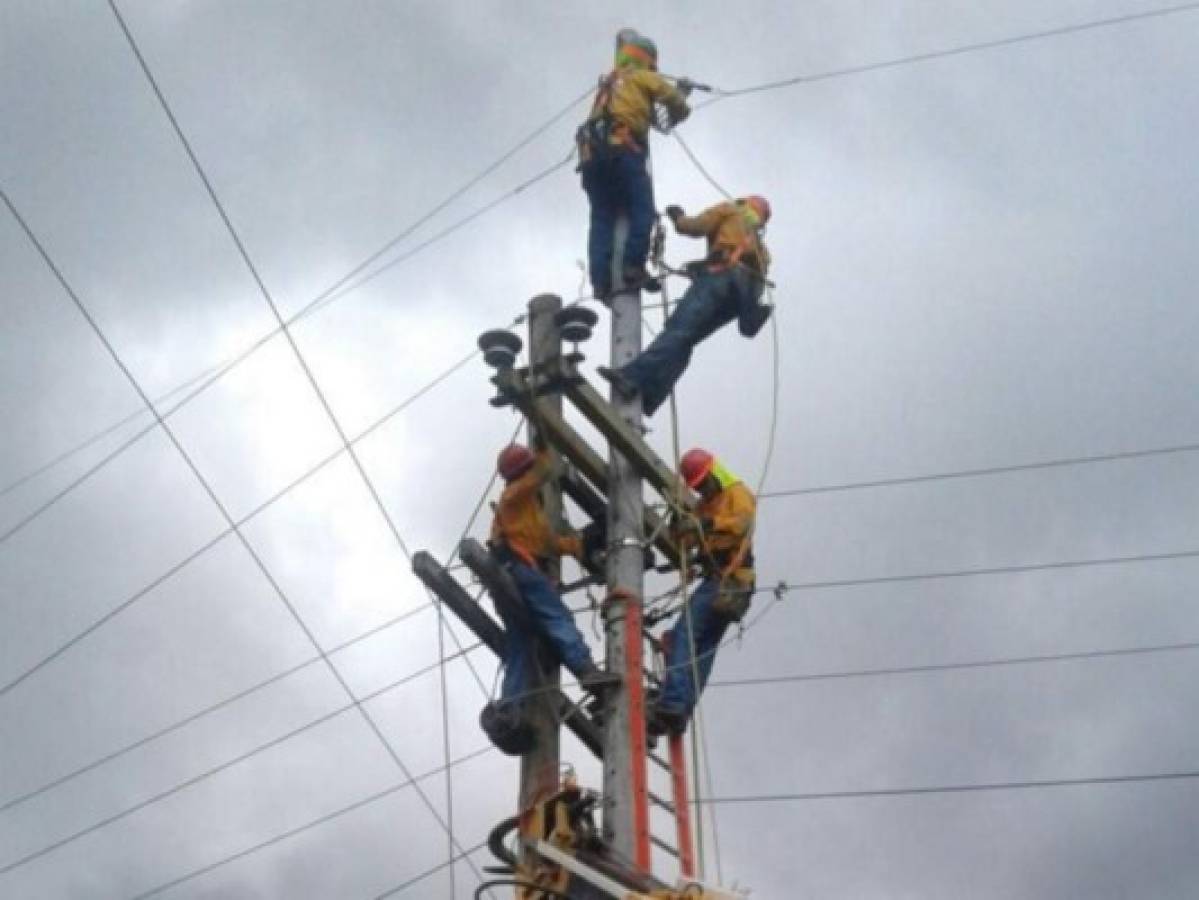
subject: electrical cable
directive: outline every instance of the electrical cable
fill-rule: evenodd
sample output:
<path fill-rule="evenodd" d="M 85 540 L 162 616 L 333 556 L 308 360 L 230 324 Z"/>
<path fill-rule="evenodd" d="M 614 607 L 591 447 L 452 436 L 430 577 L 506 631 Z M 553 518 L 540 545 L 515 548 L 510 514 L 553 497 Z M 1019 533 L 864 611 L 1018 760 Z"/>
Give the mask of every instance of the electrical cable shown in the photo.
<path fill-rule="evenodd" d="M 572 900 L 571 895 L 554 889 L 540 886 L 532 882 L 511 878 L 499 878 L 486 881 L 477 888 L 473 896 L 475 900 L 479 900 L 487 888 L 508 886 L 531 889 L 543 896 L 537 900 Z"/>
<path fill-rule="evenodd" d="M 1199 10 L 1199 3 L 1189 3 L 1068 26 L 919 54 L 858 66 L 799 76 L 733 90 L 714 89 L 716 96 L 695 107 L 699 109 L 724 99 L 806 83 L 832 79 L 1005 46 L 1018 43 L 1124 24 L 1134 21 Z M 580 102 L 592 94 L 591 86 L 491 165 L 455 191 L 447 200 L 435 207 L 370 256 L 306 306 L 301 314 L 322 301 L 456 199 L 461 196 L 563 117 Z M 70 456 L 74 455 L 141 414 L 139 411 L 5 486 L 0 492 L 1 497 Z M 686 146 L 675 130 L 671 132 L 686 150 Z M 517 188 L 513 195 L 527 187 L 527 183 Z M 476 215 L 461 222 L 463 226 L 474 219 Z M 180 389 L 176 388 L 161 399 Z"/>
<path fill-rule="evenodd" d="M 784 582 L 773 588 L 757 588 L 754 593 L 770 593 L 783 594 L 795 591 L 801 591 L 942 579 L 985 576 L 1115 565 L 1176 560 L 1199 557 L 1199 549 L 1163 553 L 1104 557 L 1087 559 L 1054 561 L 1039 563 L 889 575 L 860 578 L 802 582 L 792 584 Z"/>
<path fill-rule="evenodd" d="M 446 201 L 422 217 L 308 303 L 286 321 L 288 327 L 361 287 L 384 272 L 408 260 L 565 167 L 573 157 L 573 152 L 565 159 L 547 168 L 421 242 L 353 285 L 345 286 L 347 282 L 447 205 Z M 215 366 L 177 386 L 159 398 L 161 402 L 201 382 L 162 414 L 167 419 L 280 334 L 283 329 L 276 327 L 222 364 Z M 155 429 L 158 423 L 151 423 L 120 444 L 0 535 L 0 545 L 41 515 Z M 61 461 L 82 451 L 143 414 L 139 412 L 126 417 L 40 467 L 9 484 L 0 494 L 4 495 Z M 577 98 L 534 133 L 535 138 L 582 100 L 585 94 Z M 494 165 L 452 195 L 454 199 L 494 169 Z M 502 159 L 526 145 L 522 143 Z"/>
<path fill-rule="evenodd" d="M 458 855 L 419 874 L 375 897 L 374 900 L 383 900 L 403 891 L 436 873 L 455 864 L 460 861 L 486 847 L 485 841 L 474 846 L 464 853 Z"/>
<path fill-rule="evenodd" d="M 242 546 L 304 635 L 321 656 L 328 670 L 355 706 L 358 712 L 405 777 L 411 778 L 411 773 L 369 713 L 356 697 L 343 676 L 333 663 L 244 533 L 237 527 L 232 516 L 170 427 L 165 422 L 151 400 L 43 246 L 6 194 L 0 188 L 0 194 L 11 213 L 70 299 L 141 400 L 154 415 L 160 427 L 229 527 L 233 530 Z M 435 820 L 444 828 L 444 824 L 438 811 L 418 784 L 413 786 Z M 2 874 L 41 855 L 45 850 L 0 869 Z M 113 10 L 120 22 L 119 13 L 114 6 Z"/>
<path fill-rule="evenodd" d="M 234 532 L 230 526 L 219 533 L 97 619 L 24 670 L 14 678 L 0 687 L 0 698 L 4 695 L 149 594 L 191 563 L 205 554 Z M 401 412 L 423 397 L 479 355 L 481 351 L 474 350 L 399 403 L 355 437 L 353 443 L 361 442 Z M 342 455 L 344 447 L 335 450 L 238 520 L 236 526 L 243 526 L 328 466 Z M 158 427 L 156 422 L 150 430 Z"/>
<path fill-rule="evenodd" d="M 737 679 L 715 680 L 709 683 L 708 688 L 752 687 L 786 683 L 894 676 L 999 667 L 1029 665 L 1187 651 L 1199 649 L 1199 641 L 1193 642 L 1093 650 L 1052 654 L 994 658 L 959 662 L 856 670 L 849 670 Z M 321 724 L 330 718 L 351 709 L 352 705 L 345 705 L 281 737 L 277 738 L 143 803 L 139 808 L 166 797 L 262 752 Z M 433 671 L 438 665 L 433 664 L 391 683 L 363 698 L 363 702 L 368 702 Z M 121 817 L 137 810 L 126 810 Z M 467 651 L 483 646 L 479 643 Z"/>
<path fill-rule="evenodd" d="M 1029 471 L 1139 459 L 1158 456 L 1188 453 L 1199 451 L 1199 442 L 1157 448 L 1070 457 L 1023 463 L 881 479 L 773 491 L 760 494 L 761 499 L 839 492 L 957 479 L 980 477 Z"/>
<path fill-rule="evenodd" d="M 436 670 L 439 665 L 431 664 L 370 693 L 359 700 L 336 707 L 282 734 L 261 743 L 254 747 L 103 818 L 5 864 L 0 869 L 0 876 L 24 865 L 173 796 L 333 720 L 355 710 L 359 705 L 381 697 Z M 471 759 L 494 748 L 487 747 L 463 758 Z M 411 780 L 412 776 L 405 772 L 405 778 Z M 437 773 L 449 770 L 438 768 Z"/>
<path fill-rule="evenodd" d="M 781 580 L 776 586 L 755 588 L 754 594 L 771 593 L 780 601 L 762 609 L 762 613 L 743 630 L 748 633 L 766 612 L 779 605 L 785 594 L 792 592 L 833 588 L 947 578 L 988 576 L 1114 565 L 1133 564 L 1199 558 L 1199 549 L 1168 553 L 1062 561 L 1024 565 L 919 573 L 832 581 L 789 583 Z M 539 693 L 545 689 L 532 689 L 511 699 L 526 699 Z M 738 640 L 739 635 L 723 639 L 716 650 L 721 649 Z M 1163 649 L 1184 649 L 1187 645 L 1163 645 Z M 564 687 L 576 687 L 579 685 L 567 683 Z M 669 671 L 673 666 L 667 666 L 663 671 Z M 1095 656 L 1110 655 L 1096 652 Z"/>
<path fill-rule="evenodd" d="M 146 900 L 203 875 L 268 848 L 331 821 L 386 798 L 406 788 L 408 783 L 399 783 L 354 802 L 252 846 L 195 869 L 183 875 L 134 896 L 131 900 Z M 444 862 L 411 879 L 400 886 L 381 896 L 389 896 L 418 882 L 445 868 L 464 856 L 477 852 L 486 845 L 481 844 L 469 849 L 456 859 Z M 423 774 L 420 778 L 426 779 L 440 774 L 440 768 Z"/>
<path fill-rule="evenodd" d="M 860 678 L 881 677 L 1051 663 L 1056 662 L 1088 660 L 1195 650 L 1199 648 L 1199 641 L 1180 643 L 1014 657 L 1004 657 L 970 661 L 868 669 L 716 680 L 710 682 L 708 688 L 730 688 Z"/>
<path fill-rule="evenodd" d="M 245 265 L 293 352 L 294 356 L 386 525 L 408 562 L 412 563 L 412 554 L 352 444 L 348 435 L 289 328 L 280 310 L 255 265 L 204 169 L 114 0 L 108 0 L 108 4 L 136 60 Z M 270 573 L 245 536 L 236 526 L 231 516 L 156 410 L 152 402 L 121 362 L 115 351 L 105 342 L 113 356 L 203 486 L 229 525 L 234 528 L 242 544 L 314 647 L 322 656 L 329 671 L 355 705 L 363 720 L 406 778 L 413 778 L 410 771 L 375 720 L 355 696 L 350 686 Z M 431 816 L 448 834 L 451 858 L 455 849 L 461 851 L 452 828 L 452 797 L 446 820 L 442 819 L 435 805 L 415 781 L 412 786 Z M 444 612 L 438 604 L 439 639 L 443 638 Z M 445 723 L 448 754 L 448 706 Z M 471 861 L 471 867 L 482 881 L 482 874 Z M 445 671 L 443 663 L 440 667 L 443 684 L 443 700 Z M 82 313 L 86 311 L 76 297 L 76 302 Z M 92 322 L 98 336 L 104 338 L 97 326 Z M 440 657 L 444 663 L 444 647 Z M 447 785 L 451 781 L 447 770 Z"/>
<path fill-rule="evenodd" d="M 155 731 L 94 759 L 87 763 L 25 792 L 0 802 L 0 814 L 22 804 L 164 737 L 183 729 L 187 726 L 286 679 L 290 676 L 321 662 L 320 655 L 309 658 L 220 700 L 202 708 Z M 332 655 L 357 644 L 381 632 L 428 608 L 427 604 L 396 617 L 389 621 L 328 650 Z M 446 659 L 447 663 L 484 645 L 480 642 L 469 646 L 459 653 L 449 655 Z M 433 669 L 427 668 L 416 674 L 422 674 Z M 403 681 L 390 683 L 395 688 Z"/>
<path fill-rule="evenodd" d="M 1181 771 L 1177 772 L 1090 777 L 1082 778 L 963 784 L 900 788 L 800 793 L 783 793 L 709 798 L 705 803 L 725 805 L 734 804 L 810 801 L 978 792 L 1124 784 L 1128 783 L 1188 780 L 1199 778 L 1199 771 Z"/>
<path fill-rule="evenodd" d="M 712 88 L 713 98 L 695 106 L 696 110 L 707 107 L 726 99 L 783 88 L 862 74 L 1029 42 L 1123 25 L 1135 22 L 1199 10 L 1199 3 L 1192 2 L 1142 11 L 1058 27 L 1023 33 L 993 40 L 977 42 L 860 65 L 795 76 L 733 90 L 724 90 L 717 87 Z"/>

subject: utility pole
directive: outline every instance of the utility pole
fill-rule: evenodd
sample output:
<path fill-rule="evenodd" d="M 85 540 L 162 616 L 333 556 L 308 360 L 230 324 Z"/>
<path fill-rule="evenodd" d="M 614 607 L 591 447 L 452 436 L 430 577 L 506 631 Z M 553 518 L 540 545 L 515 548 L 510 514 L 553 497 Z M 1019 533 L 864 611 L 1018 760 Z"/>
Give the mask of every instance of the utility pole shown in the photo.
<path fill-rule="evenodd" d="M 522 756 L 521 765 L 518 809 L 527 810 L 559 790 L 559 727 L 555 707 L 560 679 L 560 668 L 552 653 L 543 647 L 539 656 L 538 677 L 530 683 L 534 692 L 528 704 L 529 720 L 536 736 L 533 749 Z M 561 335 L 553 316 L 562 308 L 561 298 L 551 294 L 540 294 L 528 302 L 530 378 L 533 384 L 542 383 L 561 357 Z M 541 500 L 548 520 L 558 534 L 565 526 L 561 489 L 558 479 L 554 478 L 543 484 Z M 540 450 L 548 450 L 558 466 L 560 456 L 540 431 L 534 416 L 528 423 L 529 443 Z M 542 401 L 560 417 L 562 412 L 562 395 L 553 392 Z M 555 580 L 560 578 L 560 562 L 555 558 L 549 565 L 548 575 Z"/>
<path fill-rule="evenodd" d="M 607 695 L 604 717 L 603 833 L 613 851 L 645 872 L 650 869 L 645 713 L 642 667 L 641 600 L 643 592 L 644 550 L 642 479 L 627 459 L 610 442 L 607 582 L 610 596 L 613 592 L 627 592 L 628 599 L 607 603 L 605 617 L 606 659 L 608 670 L 624 676 L 622 685 Z M 615 369 L 631 361 L 641 351 L 641 286 L 625 287 L 623 276 L 623 250 L 630 230 L 627 215 L 621 215 L 616 222 L 612 268 L 611 367 Z M 610 402 L 621 419 L 640 435 L 642 421 L 641 398 L 625 400 L 613 389 Z"/>

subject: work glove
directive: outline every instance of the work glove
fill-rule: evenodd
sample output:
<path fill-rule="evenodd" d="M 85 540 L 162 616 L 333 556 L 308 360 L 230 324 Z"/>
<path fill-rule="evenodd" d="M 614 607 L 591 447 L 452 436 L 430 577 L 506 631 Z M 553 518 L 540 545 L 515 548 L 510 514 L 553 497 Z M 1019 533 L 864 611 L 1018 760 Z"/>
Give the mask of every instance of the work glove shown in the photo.
<path fill-rule="evenodd" d="M 677 223 L 678 218 L 685 216 L 685 211 L 680 205 L 670 205 L 665 208 L 664 212 L 671 221 Z"/>

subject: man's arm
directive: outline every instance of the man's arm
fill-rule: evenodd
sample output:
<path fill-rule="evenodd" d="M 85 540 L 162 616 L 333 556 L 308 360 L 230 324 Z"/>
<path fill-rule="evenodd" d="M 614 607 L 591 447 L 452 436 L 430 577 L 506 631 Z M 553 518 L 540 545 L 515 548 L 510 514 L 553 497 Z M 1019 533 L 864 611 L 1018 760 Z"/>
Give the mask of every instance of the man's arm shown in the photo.
<path fill-rule="evenodd" d="M 725 217 L 736 212 L 732 205 L 727 203 L 723 203 L 709 208 L 698 215 L 692 216 L 681 215 L 672 217 L 678 234 L 696 237 L 705 237 L 715 232 Z"/>
<path fill-rule="evenodd" d="M 756 510 L 756 504 L 752 494 L 740 483 L 727 489 L 730 493 L 729 502 L 713 513 L 711 532 L 731 537 L 738 540 L 747 535 L 753 526 Z"/>

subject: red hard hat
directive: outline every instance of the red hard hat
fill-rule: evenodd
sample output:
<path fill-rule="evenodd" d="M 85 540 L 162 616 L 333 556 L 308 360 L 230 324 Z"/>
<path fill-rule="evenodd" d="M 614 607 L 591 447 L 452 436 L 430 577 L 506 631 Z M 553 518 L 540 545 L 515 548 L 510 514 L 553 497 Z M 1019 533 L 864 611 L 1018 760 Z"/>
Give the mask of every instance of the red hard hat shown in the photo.
<path fill-rule="evenodd" d="M 497 464 L 498 473 L 505 479 L 509 481 L 519 477 L 530 469 L 535 464 L 535 455 L 528 447 L 518 444 L 511 444 L 503 449 L 498 455 Z"/>
<path fill-rule="evenodd" d="M 761 221 L 761 225 L 765 225 L 770 218 L 772 212 L 771 207 L 768 201 L 765 197 L 758 195 L 751 195 L 742 198 L 742 202 L 754 209 Z"/>
<path fill-rule="evenodd" d="M 680 473 L 689 488 L 695 489 L 712 470 L 716 460 L 714 456 L 709 452 L 700 448 L 692 448 L 685 453 L 680 462 Z"/>

